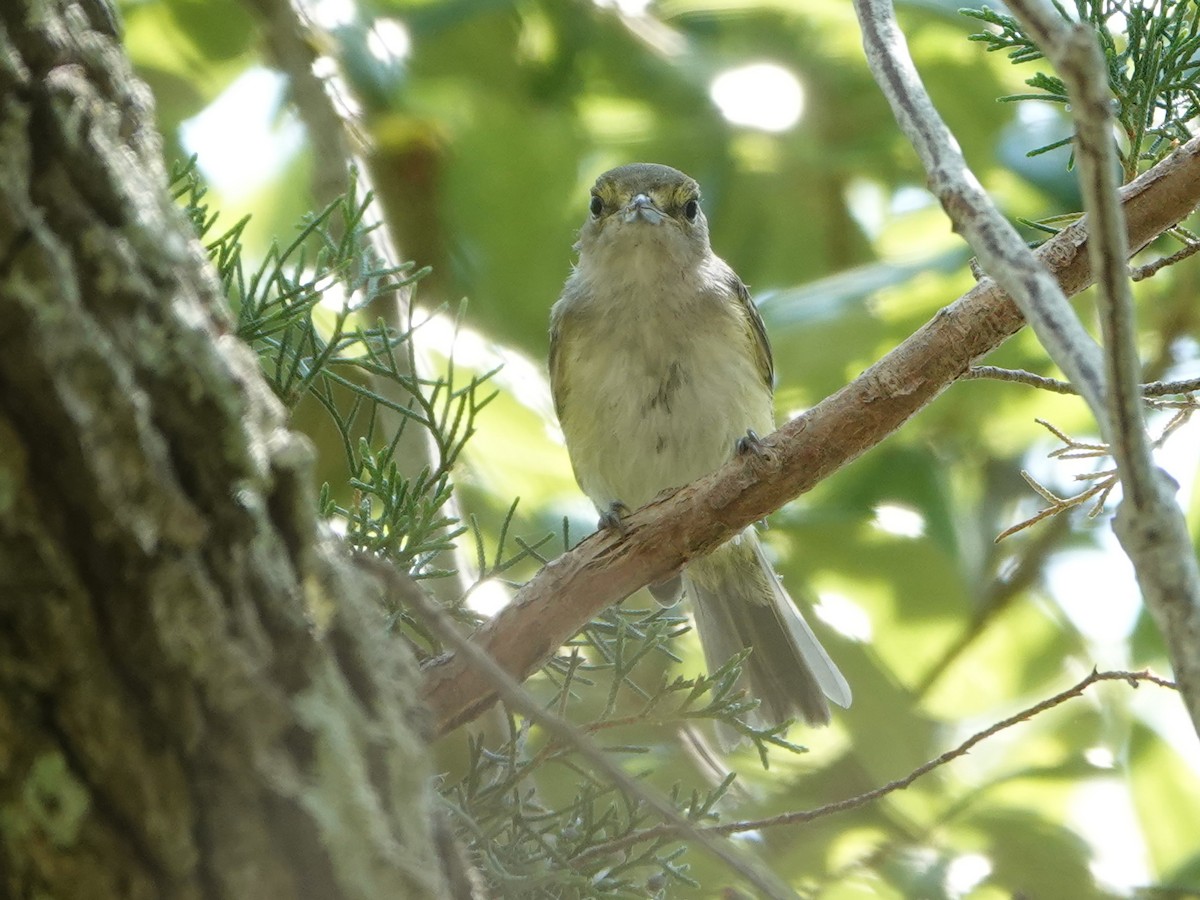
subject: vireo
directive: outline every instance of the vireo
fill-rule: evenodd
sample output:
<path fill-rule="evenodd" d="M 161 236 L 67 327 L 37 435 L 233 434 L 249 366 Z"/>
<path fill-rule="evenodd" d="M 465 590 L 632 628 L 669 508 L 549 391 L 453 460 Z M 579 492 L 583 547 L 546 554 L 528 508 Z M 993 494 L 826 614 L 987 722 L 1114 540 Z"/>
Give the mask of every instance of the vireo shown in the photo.
<path fill-rule="evenodd" d="M 773 360 L 763 324 L 743 282 L 712 250 L 696 181 L 668 166 L 639 163 L 616 168 L 597 178 L 576 248 L 579 258 L 551 315 L 550 375 L 553 395 L 577 481 L 601 514 L 601 524 L 619 525 L 621 511 L 643 505 L 664 489 L 684 485 L 716 469 L 738 449 L 752 447 L 756 436 L 773 431 Z M 716 550 L 690 563 L 680 576 L 650 587 L 659 602 L 673 603 L 683 590 L 690 597 L 708 667 L 716 668 L 745 647 L 753 649 L 743 668 L 744 686 L 761 701 L 759 721 L 775 724 L 798 714 L 811 724 L 825 724 L 831 716 L 826 698 L 844 707 L 852 700 L 849 686 L 798 611 L 767 560 L 753 527 Z"/>

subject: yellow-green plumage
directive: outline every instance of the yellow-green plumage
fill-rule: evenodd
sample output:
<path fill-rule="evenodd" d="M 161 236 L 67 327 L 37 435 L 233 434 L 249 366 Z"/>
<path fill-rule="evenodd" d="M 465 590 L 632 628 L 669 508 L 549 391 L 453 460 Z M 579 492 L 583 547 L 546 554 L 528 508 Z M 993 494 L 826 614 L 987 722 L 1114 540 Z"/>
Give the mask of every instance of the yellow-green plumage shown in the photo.
<path fill-rule="evenodd" d="M 619 503 L 635 509 L 666 489 L 692 482 L 725 462 L 748 429 L 763 435 L 773 430 L 772 359 L 762 322 L 741 280 L 711 249 L 696 182 L 677 170 L 651 164 L 635 164 L 610 171 L 598 178 L 578 244 L 579 260 L 551 313 L 550 374 L 555 403 L 579 485 L 603 514 Z M 843 705 L 850 703 L 849 687 L 800 616 L 765 559 L 752 528 L 738 538 L 688 566 L 682 581 L 695 606 L 697 623 L 709 665 L 714 668 L 747 645 L 755 648 L 744 670 L 768 720 L 776 722 L 797 713 L 813 724 L 829 720 L 826 696 Z"/>

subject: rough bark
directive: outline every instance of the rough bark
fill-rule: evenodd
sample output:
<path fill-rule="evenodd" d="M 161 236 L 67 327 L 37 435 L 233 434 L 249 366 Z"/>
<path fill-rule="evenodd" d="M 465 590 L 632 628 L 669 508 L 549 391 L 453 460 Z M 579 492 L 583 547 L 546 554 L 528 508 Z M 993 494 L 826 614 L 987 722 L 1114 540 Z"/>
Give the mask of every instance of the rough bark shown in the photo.
<path fill-rule="evenodd" d="M 315 518 L 310 451 L 262 380 L 251 352 L 237 341 L 202 250 L 169 198 L 146 91 L 131 76 L 108 9 L 99 2 L 11 0 L 0 6 L 0 894 L 16 897 L 433 897 L 445 894 L 434 838 L 427 763 L 414 724 L 415 670 L 394 645 L 385 646 L 366 578 L 346 563 Z"/>

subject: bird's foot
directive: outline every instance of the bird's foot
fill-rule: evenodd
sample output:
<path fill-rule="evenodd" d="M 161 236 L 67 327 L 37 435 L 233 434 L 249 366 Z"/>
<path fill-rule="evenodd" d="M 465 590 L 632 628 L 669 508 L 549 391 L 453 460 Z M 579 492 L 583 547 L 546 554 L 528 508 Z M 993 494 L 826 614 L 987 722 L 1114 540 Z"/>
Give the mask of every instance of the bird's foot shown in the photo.
<path fill-rule="evenodd" d="M 735 444 L 735 448 L 738 455 L 744 455 L 753 454 L 757 456 L 763 456 L 768 455 L 768 451 L 765 446 L 762 440 L 753 429 L 747 429 L 746 434 L 738 438 Z"/>
<path fill-rule="evenodd" d="M 627 528 L 623 521 L 623 516 L 628 515 L 631 511 L 627 505 L 619 500 L 614 500 L 609 505 L 607 509 L 600 514 L 597 528 L 607 530 L 614 530 L 623 536 L 627 533 Z"/>

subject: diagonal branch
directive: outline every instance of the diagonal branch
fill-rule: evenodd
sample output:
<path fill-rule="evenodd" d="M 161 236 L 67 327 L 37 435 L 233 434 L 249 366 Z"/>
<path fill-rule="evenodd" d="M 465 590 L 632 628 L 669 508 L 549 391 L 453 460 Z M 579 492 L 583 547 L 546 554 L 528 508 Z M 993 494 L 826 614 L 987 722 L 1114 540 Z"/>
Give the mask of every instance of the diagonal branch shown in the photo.
<path fill-rule="evenodd" d="M 722 836 L 687 819 L 668 798 L 651 785 L 630 775 L 591 737 L 560 716 L 546 709 L 491 658 L 463 635 L 448 613 L 413 580 L 395 570 L 391 565 L 369 556 L 359 556 L 357 562 L 377 575 L 390 593 L 411 609 L 448 645 L 455 648 L 460 657 L 495 685 L 507 705 L 543 728 L 554 740 L 572 748 L 621 790 L 626 797 L 637 800 L 657 813 L 670 831 L 695 842 L 755 886 L 763 897 L 786 900 L 798 895 L 768 868 Z"/>
<path fill-rule="evenodd" d="M 1066 294 L 1046 267 L 1040 264 L 1010 222 L 1001 215 L 968 166 L 956 139 L 938 114 L 916 70 L 894 15 L 892 0 L 854 0 L 868 63 L 899 125 L 912 144 L 926 172 L 929 185 L 954 225 L 975 251 L 984 270 L 1012 297 L 1043 345 L 1096 412 L 1102 433 L 1108 436 L 1110 428 L 1104 413 L 1105 379 L 1103 354 L 1068 304 Z"/>
<path fill-rule="evenodd" d="M 474 640 L 516 678 L 526 678 L 599 611 L 675 570 L 806 491 L 890 435 L 982 357 L 1025 325 L 1019 310 L 991 279 L 985 279 L 935 316 L 907 340 L 847 386 L 764 440 L 768 457 L 739 457 L 699 481 L 659 498 L 629 517 L 626 537 L 600 532 L 549 564 L 520 591 L 512 604 L 481 628 Z M 1197 137 L 1121 191 L 1130 248 L 1138 250 L 1189 215 L 1200 201 L 1200 141 Z M 476 718 L 497 699 L 496 688 L 465 661 L 448 654 L 428 663 L 423 695 L 434 713 L 438 733 Z M 1092 275 L 1087 256 L 1086 219 L 1062 231 L 1036 251 L 1065 293 L 1073 296 L 1091 283 Z"/>
<path fill-rule="evenodd" d="M 1001 732 L 1082 695 L 1092 685 L 1107 681 L 1121 681 L 1136 689 L 1142 682 L 1177 691 L 1177 685 L 1148 671 L 1093 671 L 1078 683 L 974 734 L 958 745 L 923 764 L 902 777 L 860 794 L 811 809 L 783 813 L 766 818 L 733 822 L 703 829 L 712 833 L 727 835 L 781 826 L 804 824 L 824 817 L 864 806 L 894 792 L 905 789 L 927 774 L 967 754 L 979 744 Z M 672 826 L 664 824 L 633 833 L 588 849 L 583 856 L 588 857 L 613 852 L 644 841 L 678 835 Z"/>

